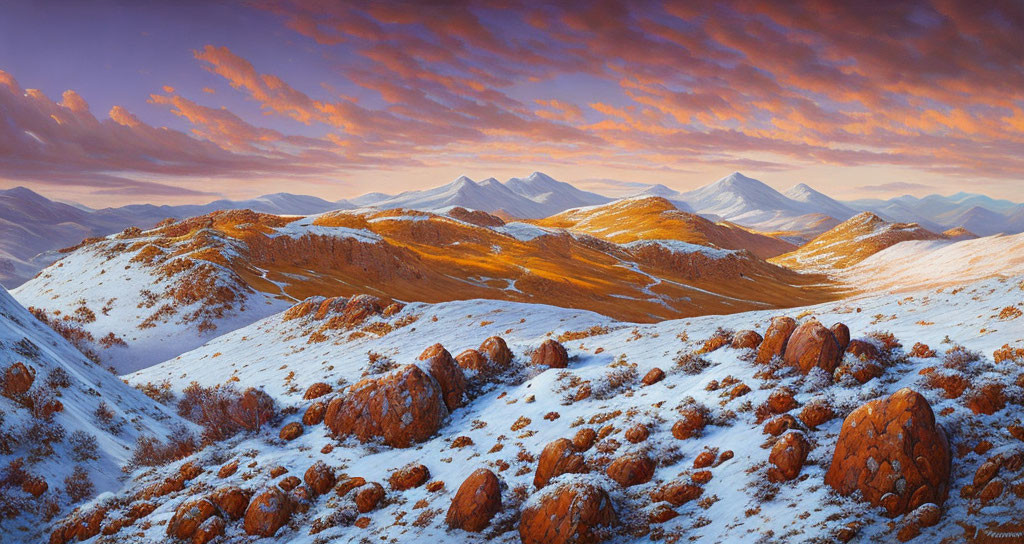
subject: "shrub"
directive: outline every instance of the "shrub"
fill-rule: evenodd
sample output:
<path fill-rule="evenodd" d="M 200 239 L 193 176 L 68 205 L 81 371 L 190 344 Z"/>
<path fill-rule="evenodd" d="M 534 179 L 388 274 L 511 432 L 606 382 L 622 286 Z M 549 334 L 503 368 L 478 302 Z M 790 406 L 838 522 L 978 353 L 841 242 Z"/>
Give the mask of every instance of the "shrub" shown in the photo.
<path fill-rule="evenodd" d="M 680 370 L 686 374 L 693 375 L 699 374 L 711 365 L 710 361 L 701 356 L 701 354 L 690 351 L 680 351 L 675 360 L 675 366 Z"/>
<path fill-rule="evenodd" d="M 66 434 L 65 428 L 58 422 L 51 420 L 34 420 L 25 426 L 22 432 L 22 442 L 29 444 L 29 453 L 31 458 L 38 459 L 47 457 L 54 454 L 53 443 L 62 441 Z"/>
<path fill-rule="evenodd" d="M 85 468 L 80 465 L 76 465 L 71 475 L 64 479 L 64 488 L 65 492 L 73 502 L 78 503 L 90 497 L 94 491 L 94 486 Z"/>
<path fill-rule="evenodd" d="M 134 467 L 141 466 L 159 466 L 187 457 L 198 449 L 192 433 L 184 429 L 179 429 L 173 432 L 166 443 L 153 436 L 140 436 L 137 441 L 128 465 Z"/>
<path fill-rule="evenodd" d="M 94 412 L 97 421 L 101 427 L 112 433 L 119 434 L 124 423 L 116 420 L 116 414 L 110 406 L 106 402 L 101 401 Z"/>
<path fill-rule="evenodd" d="M 143 392 L 145 395 L 158 402 L 165 405 L 170 405 L 176 397 L 171 389 L 171 384 L 167 379 L 157 384 L 148 381 L 146 384 L 135 385 L 135 388 Z"/>
<path fill-rule="evenodd" d="M 256 431 L 276 415 L 274 400 L 262 390 L 251 388 L 241 393 L 232 385 L 204 387 L 194 382 L 183 390 L 182 397 L 177 406 L 178 414 L 202 426 L 204 442 L 224 440 L 243 430 Z"/>
<path fill-rule="evenodd" d="M 61 367 L 55 367 L 49 371 L 45 380 L 45 383 L 48 388 L 55 390 L 62 389 L 70 387 L 71 383 L 69 374 Z"/>
<path fill-rule="evenodd" d="M 69 436 L 69 443 L 72 449 L 73 457 L 76 462 L 81 462 L 98 459 L 98 448 L 96 444 L 96 437 L 90 433 L 80 430 L 76 430 Z"/>

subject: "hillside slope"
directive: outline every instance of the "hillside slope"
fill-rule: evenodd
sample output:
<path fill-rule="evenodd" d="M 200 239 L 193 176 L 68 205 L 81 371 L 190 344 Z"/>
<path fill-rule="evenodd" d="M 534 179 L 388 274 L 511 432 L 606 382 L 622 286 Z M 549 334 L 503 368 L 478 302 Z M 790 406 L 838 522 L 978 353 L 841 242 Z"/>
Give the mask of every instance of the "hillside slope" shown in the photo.
<path fill-rule="evenodd" d="M 0 287 L 0 541 L 38 543 L 48 539 L 51 519 L 77 503 L 103 493 L 120 489 L 124 475 L 121 469 L 128 461 L 133 447 L 140 435 L 166 437 L 186 423 L 171 411 L 155 402 L 88 359 L 51 329 L 38 321 Z M 66 479 L 79 470 L 92 486 L 68 487 Z M 71 489 L 84 493 L 81 497 L 68 496 Z"/>
<path fill-rule="evenodd" d="M 863 212 L 829 230 L 798 249 L 789 253 L 771 259 L 772 263 L 798 270 L 828 271 L 845 268 L 855 264 L 888 247 L 909 240 L 934 240 L 945 239 L 942 235 L 931 232 L 913 223 L 890 223 L 869 212 Z"/>
<path fill-rule="evenodd" d="M 703 313 L 724 313 L 821 301 L 834 296 L 827 282 L 818 276 L 805 276 L 768 264 L 748 252 L 725 250 L 671 240 L 640 240 L 626 245 L 524 223 L 506 223 L 491 215 L 458 208 L 445 215 L 405 210 L 362 210 L 335 212 L 301 219 L 238 211 L 217 213 L 165 225 L 150 231 L 131 231 L 85 244 L 14 292 L 22 303 L 87 332 L 100 356 L 122 373 L 163 361 L 219 335 L 276 312 L 311 295 L 346 296 L 364 292 L 392 300 L 432 302 L 481 298 L 543 303 L 590 310 L 623 319 L 645 322 Z"/>

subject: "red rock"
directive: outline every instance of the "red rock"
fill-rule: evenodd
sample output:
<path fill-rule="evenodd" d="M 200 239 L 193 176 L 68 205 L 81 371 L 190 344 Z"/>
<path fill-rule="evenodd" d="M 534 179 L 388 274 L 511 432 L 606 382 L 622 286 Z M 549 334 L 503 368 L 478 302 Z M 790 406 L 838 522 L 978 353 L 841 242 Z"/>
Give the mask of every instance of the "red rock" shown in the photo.
<path fill-rule="evenodd" d="M 880 377 L 884 374 L 885 369 L 877 363 L 865 360 L 861 360 L 852 364 L 842 364 L 835 372 L 834 377 L 837 381 L 844 375 L 849 374 L 859 383 L 863 384 L 873 379 Z M 853 340 L 851 345 L 858 340 Z"/>
<path fill-rule="evenodd" d="M 167 525 L 166 534 L 172 538 L 183 539 L 190 539 L 202 523 L 217 513 L 217 507 L 213 502 L 205 498 L 187 500 L 178 507 Z"/>
<path fill-rule="evenodd" d="M 731 450 L 724 450 L 719 456 L 714 466 L 718 466 L 727 461 L 730 460 L 734 457 L 734 452 Z"/>
<path fill-rule="evenodd" d="M 330 402 L 325 417 L 326 425 L 337 435 L 354 434 L 362 443 L 378 437 L 392 447 L 405 448 L 429 438 L 439 429 L 448 411 L 436 380 L 415 365 L 407 365 L 382 377 L 365 379 L 351 386 L 347 394 Z"/>
<path fill-rule="evenodd" d="M 218 477 L 223 478 L 229 477 L 237 471 L 239 463 L 236 459 L 226 464 L 221 467 L 218 472 Z"/>
<path fill-rule="evenodd" d="M 333 389 L 328 383 L 318 382 L 311 385 L 304 394 L 303 399 L 308 400 L 315 399 L 331 393 Z"/>
<path fill-rule="evenodd" d="M 304 433 L 304 429 L 301 423 L 297 422 L 292 422 L 285 425 L 279 432 L 279 436 L 282 440 L 289 441 L 296 439 Z"/>
<path fill-rule="evenodd" d="M 539 347 L 535 349 L 531 356 L 531 363 L 535 366 L 545 366 L 553 368 L 566 368 L 568 365 L 568 358 L 567 351 L 561 343 L 551 339 L 546 339 Z"/>
<path fill-rule="evenodd" d="M 597 434 L 595 430 L 591 428 L 585 427 L 577 431 L 572 440 L 573 446 L 577 451 L 585 451 L 592 447 L 597 439 Z"/>
<path fill-rule="evenodd" d="M 485 355 L 487 359 L 491 362 L 494 370 L 503 370 L 509 367 L 513 358 L 513 354 L 502 337 L 493 336 L 486 339 L 480 346 L 478 351 Z"/>
<path fill-rule="evenodd" d="M 44 478 L 36 476 L 29 476 L 21 483 L 21 489 L 25 492 L 30 494 L 34 497 L 39 497 L 48 490 L 48 483 Z"/>
<path fill-rule="evenodd" d="M 318 461 L 310 466 L 305 473 L 303 479 L 305 483 L 314 494 L 321 495 L 327 492 L 334 486 L 336 479 L 333 470 L 327 464 L 322 461 Z"/>
<path fill-rule="evenodd" d="M 659 502 L 652 505 L 649 510 L 648 517 L 648 522 L 652 524 L 659 524 L 664 523 L 679 516 L 679 513 L 674 510 L 671 506 L 663 502 Z"/>
<path fill-rule="evenodd" d="M 471 532 L 479 532 L 486 528 L 496 513 L 500 510 L 502 505 L 500 481 L 492 471 L 485 469 L 478 469 L 467 478 L 459 488 L 446 515 L 446 524 L 453 529 L 460 529 Z"/>
<path fill-rule="evenodd" d="M 642 380 L 642 384 L 645 386 L 649 386 L 659 382 L 663 380 L 665 376 L 664 371 L 657 367 L 650 370 L 644 377 Z"/>
<path fill-rule="evenodd" d="M 646 483 L 650 481 L 653 476 L 656 466 L 654 461 L 644 454 L 635 453 L 622 456 L 614 460 L 608 467 L 606 471 L 608 477 L 620 484 L 623 487 L 629 487 Z"/>
<path fill-rule="evenodd" d="M 911 357 L 920 358 L 932 358 L 936 357 L 936 352 L 930 348 L 927 344 L 918 342 L 913 345 L 911 351 L 907 354 Z"/>
<path fill-rule="evenodd" d="M 584 457 L 577 451 L 570 440 L 562 438 L 549 443 L 541 453 L 535 475 L 534 484 L 537 489 L 542 488 L 554 477 L 568 473 L 585 473 L 586 469 Z"/>
<path fill-rule="evenodd" d="M 780 357 L 784 354 L 789 340 L 796 328 L 796 322 L 792 318 L 783 316 L 773 318 L 771 324 L 765 333 L 764 338 L 759 347 L 756 362 L 760 364 L 767 364 L 775 357 Z"/>
<path fill-rule="evenodd" d="M 859 340 L 852 340 L 845 351 L 861 361 L 877 361 L 880 357 L 880 353 L 877 346 L 870 342 Z"/>
<path fill-rule="evenodd" d="M 20 362 L 16 362 L 9 366 L 4 372 L 0 386 L 0 391 L 5 396 L 9 398 L 16 398 L 28 392 L 32 385 L 36 374 L 35 369 Z"/>
<path fill-rule="evenodd" d="M 841 353 L 838 342 L 832 332 L 816 320 L 811 319 L 798 326 L 790 337 L 785 350 L 783 358 L 786 364 L 796 367 L 805 374 L 815 367 L 823 369 L 831 376 L 841 358 Z"/>
<path fill-rule="evenodd" d="M 81 513 L 74 518 L 70 526 L 65 534 L 68 541 L 75 539 L 79 541 L 87 540 L 99 534 L 103 522 L 106 517 L 107 509 L 103 507 L 97 507 Z"/>
<path fill-rule="evenodd" d="M 236 486 L 224 486 L 216 490 L 211 494 L 210 499 L 224 514 L 232 520 L 236 520 L 244 516 L 250 501 L 251 493 Z"/>
<path fill-rule="evenodd" d="M 693 464 L 694 468 L 705 468 L 715 463 L 716 456 L 713 452 L 705 450 L 698 454 L 695 458 Z"/>
<path fill-rule="evenodd" d="M 226 527 L 225 521 L 220 517 L 215 515 L 209 518 L 201 524 L 193 535 L 192 544 L 207 544 L 223 534 Z"/>
<path fill-rule="evenodd" d="M 356 491 L 354 498 L 357 508 L 360 513 L 366 513 L 371 511 L 376 508 L 385 495 L 384 488 L 378 483 L 372 482 L 359 487 Z"/>
<path fill-rule="evenodd" d="M 1006 406 L 1006 397 L 1003 391 L 1005 387 L 1001 384 L 995 383 L 989 383 L 974 389 L 970 392 L 965 400 L 966 406 L 971 409 L 974 414 L 992 415 Z"/>
<path fill-rule="evenodd" d="M 308 426 L 319 424 L 323 422 L 326 409 L 326 403 L 319 401 L 310 405 L 305 412 L 303 416 L 302 423 Z"/>
<path fill-rule="evenodd" d="M 271 478 L 276 478 L 288 472 L 286 468 L 282 466 L 275 466 L 270 469 L 269 474 Z"/>
<path fill-rule="evenodd" d="M 842 323 L 835 323 L 830 329 L 839 346 L 839 353 L 844 353 L 851 339 L 851 335 L 848 326 Z"/>
<path fill-rule="evenodd" d="M 859 489 L 868 503 L 885 507 L 891 517 L 906 513 L 926 503 L 942 504 L 948 494 L 952 458 L 947 438 L 941 427 L 936 424 L 933 412 L 923 396 L 905 387 L 887 398 L 871 401 L 853 411 L 844 422 L 825 481 L 842 495 L 848 495 Z"/>
<path fill-rule="evenodd" d="M 637 424 L 632 427 L 625 432 L 625 436 L 626 440 L 634 444 L 646 441 L 650 434 L 648 429 L 645 425 Z"/>
<path fill-rule="evenodd" d="M 798 476 L 810 450 L 810 445 L 802 433 L 798 431 L 790 431 L 784 435 L 774 444 L 769 457 L 769 462 L 774 466 L 769 468 L 768 477 L 770 481 L 779 482 L 792 480 Z"/>
<path fill-rule="evenodd" d="M 421 464 L 411 463 L 397 470 L 390 476 L 389 481 L 391 488 L 398 491 L 402 491 L 423 485 L 430 477 L 430 473 L 426 466 Z"/>
<path fill-rule="evenodd" d="M 484 372 L 488 370 L 488 359 L 476 349 L 467 349 L 455 357 L 456 362 L 461 368 L 478 372 Z"/>
<path fill-rule="evenodd" d="M 901 526 L 897 534 L 897 540 L 904 542 L 911 540 L 920 534 L 922 528 L 933 526 L 939 522 L 941 518 L 941 511 L 937 505 L 931 503 L 927 503 L 922 505 L 904 517 L 901 521 Z"/>
<path fill-rule="evenodd" d="M 130 506 L 127 515 L 126 513 L 127 518 L 133 521 L 149 515 L 151 513 L 156 509 L 156 505 L 150 502 L 143 501 L 139 501 L 134 503 Z"/>
<path fill-rule="evenodd" d="M 743 330 L 735 333 L 730 344 L 733 349 L 757 349 L 763 341 L 763 337 L 755 331 L 751 330 Z"/>
<path fill-rule="evenodd" d="M 691 476 L 691 480 L 695 483 L 701 485 L 707 484 L 712 479 L 712 475 L 711 471 L 707 470 L 701 470 L 694 472 Z"/>
<path fill-rule="evenodd" d="M 986 504 L 998 498 L 1002 495 L 1006 483 L 1000 478 L 993 478 L 982 488 L 978 495 L 978 497 L 983 504 Z"/>
<path fill-rule="evenodd" d="M 683 440 L 699 435 L 706 423 L 703 412 L 699 409 L 695 407 L 688 407 L 681 410 L 681 418 L 672 426 L 672 433 L 675 438 Z"/>
<path fill-rule="evenodd" d="M 818 398 L 812 400 L 805 405 L 800 413 L 800 419 L 806 427 L 812 430 L 829 421 L 835 417 L 834 412 L 828 402 L 823 399 Z"/>
<path fill-rule="evenodd" d="M 522 512 L 519 527 L 520 540 L 524 544 L 590 544 L 603 541 L 605 532 L 618 524 L 618 519 L 609 496 L 605 491 L 596 485 L 583 481 L 559 482 L 553 489 L 539 494 L 541 496 L 527 502 Z"/>
<path fill-rule="evenodd" d="M 336 494 L 340 497 L 343 497 L 352 490 L 360 487 L 366 484 L 365 478 L 359 477 L 347 477 L 339 481 L 339 482 L 335 489 Z"/>
<path fill-rule="evenodd" d="M 440 344 L 435 344 L 424 351 L 418 359 L 426 364 L 425 370 L 436 379 L 441 389 L 445 404 L 450 413 L 464 404 L 467 386 L 464 374 L 449 352 Z"/>
<path fill-rule="evenodd" d="M 1000 465 L 998 461 L 994 459 L 987 461 L 979 466 L 974 476 L 973 485 L 977 488 L 981 488 L 991 480 L 1000 471 Z"/>
<path fill-rule="evenodd" d="M 295 507 L 288 495 L 277 487 L 271 487 L 262 491 L 252 499 L 247 508 L 244 518 L 243 527 L 245 532 L 250 535 L 265 536 L 272 536 L 289 521 Z"/>
<path fill-rule="evenodd" d="M 798 429 L 799 427 L 796 418 L 789 414 L 782 414 L 771 419 L 764 425 L 763 432 L 772 436 L 777 436 L 790 429 Z"/>
<path fill-rule="evenodd" d="M 283 479 L 278 483 L 278 487 L 279 487 L 285 491 L 290 491 L 296 488 L 302 481 L 296 476 L 292 475 L 293 476 L 288 476 Z"/>
<path fill-rule="evenodd" d="M 663 485 L 651 492 L 651 500 L 655 502 L 667 502 L 675 506 L 679 506 L 700 497 L 703 493 L 703 489 L 696 485 L 688 483 L 682 480 L 676 480 Z"/>

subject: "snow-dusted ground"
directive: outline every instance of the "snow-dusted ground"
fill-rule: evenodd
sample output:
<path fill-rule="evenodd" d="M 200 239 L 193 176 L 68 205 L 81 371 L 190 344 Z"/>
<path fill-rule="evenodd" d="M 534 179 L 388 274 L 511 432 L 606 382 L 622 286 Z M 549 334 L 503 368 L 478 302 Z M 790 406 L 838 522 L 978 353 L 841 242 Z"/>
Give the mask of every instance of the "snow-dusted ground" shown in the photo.
<path fill-rule="evenodd" d="M 15 301 L 4 289 L 0 288 L 0 374 L 19 361 L 36 371 L 30 394 L 42 394 L 35 398 L 35 406 L 43 404 L 44 399 L 60 401 L 63 409 L 53 415 L 50 424 L 43 421 L 22 403 L 0 395 L 0 440 L 12 449 L 8 455 L 0 447 L 0 474 L 15 458 L 26 460 L 25 469 L 32 475 L 45 478 L 49 489 L 37 503 L 19 488 L 0 489 L 5 502 L 25 500 L 25 511 L 17 517 L 0 521 L 0 542 L 9 543 L 21 542 L 32 543 L 44 542 L 49 535 L 49 525 L 39 518 L 44 514 L 43 501 L 51 501 L 63 510 L 73 505 L 64 491 L 64 480 L 78 466 L 86 470 L 97 494 L 120 490 L 125 476 L 120 468 L 128 461 L 136 439 L 141 435 L 165 437 L 177 426 L 193 427 L 168 409 L 125 384 L 113 374 L 88 360 L 62 337 L 37 320 Z M 36 424 L 65 430 L 63 437 L 52 444 L 53 453 L 31 450 L 41 448 L 36 434 L 28 430 Z M 71 445 L 72 434 L 79 431 L 86 433 L 87 441 L 96 446 L 96 458 L 78 458 Z M 95 413 L 102 402 L 109 408 L 113 416 L 109 422 L 101 421 Z M 62 371 L 67 374 L 67 386 L 54 386 L 50 377 Z"/>
<path fill-rule="evenodd" d="M 701 499 L 676 508 L 681 515 L 661 525 L 665 533 L 700 542 L 780 542 L 831 541 L 833 531 L 851 521 L 863 520 L 862 541 L 891 542 L 895 534 L 877 510 L 836 495 L 822 483 L 843 418 L 839 417 L 806 434 L 814 447 L 799 479 L 772 487 L 764 482 L 769 443 L 752 411 L 779 384 L 793 387 L 801 404 L 815 397 L 827 398 L 842 416 L 864 402 L 909 386 L 925 394 L 954 445 L 986 436 L 996 447 L 985 456 L 1015 447 L 1004 426 L 1018 420 L 1016 403 L 992 416 L 975 416 L 958 400 L 949 400 L 923 385 L 920 369 L 941 365 L 939 360 L 910 358 L 865 385 L 817 385 L 794 374 L 770 382 L 753 376 L 758 369 L 741 351 L 725 348 L 703 356 L 711 365 L 698 374 L 688 374 L 675 366 L 677 354 L 695 349 L 718 328 L 764 330 L 776 310 L 668 321 L 652 325 L 623 324 L 596 314 L 546 306 L 480 300 L 410 305 L 388 321 L 418 319 L 379 338 L 372 334 L 349 341 L 350 331 L 328 332 L 328 341 L 309 343 L 308 334 L 317 324 L 273 316 L 218 338 L 175 359 L 126 377 L 133 384 L 168 380 L 177 390 L 193 381 L 209 385 L 229 382 L 263 386 L 283 404 L 301 408 L 285 422 L 298 420 L 308 403 L 300 398 L 311 383 L 350 384 L 362 378 L 371 351 L 401 364 L 410 363 L 426 347 L 440 341 L 455 355 L 494 334 L 505 338 L 528 377 L 520 383 L 499 385 L 453 413 L 435 437 L 413 448 L 395 449 L 344 441 L 327 454 L 319 453 L 323 446 L 336 443 L 322 426 L 309 427 L 303 436 L 285 445 L 276 439 L 276 428 L 222 450 L 198 454 L 209 470 L 192 485 L 233 483 L 254 489 L 271 481 L 265 469 L 279 464 L 298 476 L 319 459 L 345 473 L 385 484 L 390 471 L 413 461 L 427 465 L 432 479 L 445 481 L 444 491 L 429 494 L 423 487 L 401 492 L 388 490 L 388 504 L 371 514 L 369 527 L 338 526 L 310 536 L 309 523 L 334 511 L 344 500 L 329 494 L 267 542 L 354 542 L 383 539 L 399 542 L 518 542 L 515 530 L 477 534 L 446 530 L 443 515 L 462 480 L 478 467 L 492 468 L 507 485 L 501 519 L 513 518 L 519 507 L 510 491 L 523 486 L 530 495 L 536 462 L 527 460 L 555 438 L 570 437 L 580 428 L 613 424 L 616 430 L 586 454 L 589 459 L 606 450 L 613 456 L 642 448 L 660 462 L 653 482 L 625 489 L 609 488 L 619 517 L 628 520 L 650 503 L 649 492 L 657 485 L 689 473 L 694 457 L 706 447 L 735 451 L 735 458 L 716 467 Z M 1002 344 L 1024 346 L 1024 321 L 997 317 L 1004 306 L 1024 307 L 1024 275 L 901 294 L 870 294 L 784 313 L 804 319 L 814 316 L 826 324 L 846 322 L 856 339 L 871 331 L 891 331 L 907 348 L 921 341 L 942 353 L 956 342 L 983 354 L 982 367 Z M 970 480 L 983 457 L 971 452 L 954 458 L 954 480 L 941 524 L 925 530 L 919 541 L 955 540 L 963 532 L 956 521 L 1009 519 L 1020 507 L 1011 494 L 985 507 L 960 498 L 956 492 Z M 564 342 L 572 359 L 567 370 L 529 368 L 527 352 L 547 337 L 602 326 L 594 336 Z M 670 435 L 678 411 L 688 397 L 710 408 L 713 423 L 701 437 L 680 441 Z M 188 495 L 187 491 L 158 507 L 152 528 L 120 540 L 127 542 L 158 542 L 164 535 L 164 522 Z M 250 479 L 240 479 L 243 471 L 223 481 L 213 476 L 218 465 L 241 454 L 245 463 L 256 462 Z M 751 393 L 732 400 L 705 386 L 730 376 L 750 386 Z M 624 441 L 622 431 L 639 422 L 651 426 L 651 438 L 637 446 Z M 655 366 L 667 371 L 664 382 L 641 388 L 637 380 Z M 589 399 L 570 403 L 580 381 L 590 381 L 594 393 Z M 634 365 L 636 372 L 621 389 L 611 389 L 615 374 Z M 1013 381 L 994 366 L 977 377 Z M 617 535 L 614 542 L 653 541 L 653 536 Z M 474 444 L 456 449 L 450 445 L 456 436 L 469 436 Z M 510 427 L 522 416 L 531 422 L 515 432 Z M 227 529 L 230 538 L 242 534 L 237 522 Z M 1019 400 L 1022 393 L 1010 385 L 1008 395 Z"/>

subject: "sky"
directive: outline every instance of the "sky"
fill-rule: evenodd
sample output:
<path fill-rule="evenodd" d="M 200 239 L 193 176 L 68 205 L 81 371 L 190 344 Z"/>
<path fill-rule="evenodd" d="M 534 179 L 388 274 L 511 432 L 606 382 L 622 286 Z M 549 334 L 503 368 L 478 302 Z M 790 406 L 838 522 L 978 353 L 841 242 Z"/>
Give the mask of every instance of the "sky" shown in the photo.
<path fill-rule="evenodd" d="M 505 179 L 538 171 L 608 195 L 629 194 L 645 183 L 661 183 L 679 190 L 695 189 L 737 170 L 782 190 L 802 182 L 841 200 L 969 191 L 1022 202 L 1024 194 L 1024 2 L 940 0 L 861 2 L 735 0 L 718 2 L 570 2 L 462 1 L 423 3 L 307 0 L 230 2 L 4 1 L 0 22 L 0 188 L 24 185 L 52 198 L 99 206 L 140 202 L 183 203 L 283 192 L 311 194 L 334 200 L 373 191 L 392 193 L 436 186 L 462 176 Z"/>

